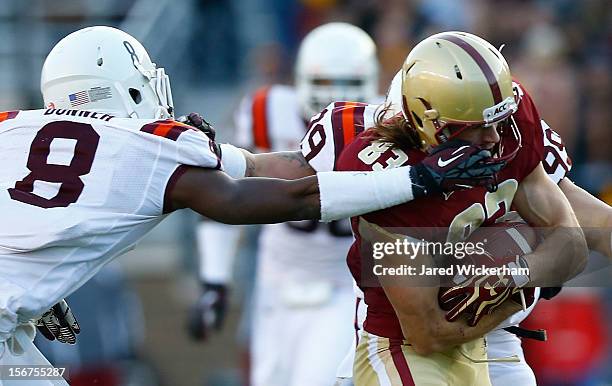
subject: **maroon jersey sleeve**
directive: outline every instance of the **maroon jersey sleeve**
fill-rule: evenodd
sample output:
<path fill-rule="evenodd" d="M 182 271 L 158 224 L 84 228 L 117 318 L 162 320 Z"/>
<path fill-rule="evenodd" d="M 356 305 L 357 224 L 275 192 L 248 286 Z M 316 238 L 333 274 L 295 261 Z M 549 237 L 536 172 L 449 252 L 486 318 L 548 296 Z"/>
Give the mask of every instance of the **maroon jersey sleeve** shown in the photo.
<path fill-rule="evenodd" d="M 532 172 L 542 160 L 544 155 L 544 146 L 542 132 L 541 119 L 532 99 L 520 83 L 515 82 L 513 84 L 515 96 L 518 100 L 518 110 L 513 116 L 514 121 L 518 129 L 520 135 L 521 147 L 515 159 L 506 167 L 515 170 L 515 177 L 520 181 Z"/>

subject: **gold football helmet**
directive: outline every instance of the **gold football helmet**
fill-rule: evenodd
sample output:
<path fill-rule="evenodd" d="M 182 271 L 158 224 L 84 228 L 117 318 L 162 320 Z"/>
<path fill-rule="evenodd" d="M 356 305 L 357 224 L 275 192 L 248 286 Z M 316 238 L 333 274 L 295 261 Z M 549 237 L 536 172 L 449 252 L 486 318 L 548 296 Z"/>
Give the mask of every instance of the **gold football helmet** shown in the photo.
<path fill-rule="evenodd" d="M 404 62 L 402 69 L 402 109 L 404 116 L 418 132 L 424 148 L 436 146 L 454 137 L 466 129 L 472 127 L 496 125 L 503 139 L 509 132 L 519 144 L 503 159 L 509 159 L 514 156 L 520 145 L 520 135 L 512 121 L 511 115 L 517 111 L 518 107 L 513 94 L 512 78 L 508 65 L 499 50 L 480 37 L 465 32 L 443 32 L 427 38 L 414 47 Z M 501 142 L 498 148 L 504 148 Z M 496 155 L 501 157 L 501 151 Z"/>

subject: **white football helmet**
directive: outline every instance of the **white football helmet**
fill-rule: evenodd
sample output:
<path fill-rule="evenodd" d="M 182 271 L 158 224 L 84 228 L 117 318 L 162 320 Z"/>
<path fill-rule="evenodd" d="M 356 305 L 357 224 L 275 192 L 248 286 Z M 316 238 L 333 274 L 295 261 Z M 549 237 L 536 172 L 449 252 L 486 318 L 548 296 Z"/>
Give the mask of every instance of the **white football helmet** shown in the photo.
<path fill-rule="evenodd" d="M 378 64 L 375 44 L 368 34 L 359 28 L 350 24 L 334 22 L 320 26 L 311 31 L 303 40 L 298 51 L 296 66 L 296 86 L 298 98 L 304 117 L 308 120 L 333 101 L 356 101 L 367 102 L 376 98 L 378 90 Z"/>
<path fill-rule="evenodd" d="M 46 108 L 77 109 L 92 110 L 111 114 L 120 117 L 165 119 L 173 117 L 173 103 L 169 80 L 163 68 L 157 68 L 140 42 L 130 35 L 118 29 L 104 26 L 96 26 L 82 29 L 68 35 L 58 42 L 48 55 L 44 63 L 41 76 L 41 90 Z"/>
<path fill-rule="evenodd" d="M 389 87 L 386 95 L 385 104 L 389 106 L 389 114 L 392 116 L 402 112 L 402 73 L 401 68 L 395 75 Z"/>

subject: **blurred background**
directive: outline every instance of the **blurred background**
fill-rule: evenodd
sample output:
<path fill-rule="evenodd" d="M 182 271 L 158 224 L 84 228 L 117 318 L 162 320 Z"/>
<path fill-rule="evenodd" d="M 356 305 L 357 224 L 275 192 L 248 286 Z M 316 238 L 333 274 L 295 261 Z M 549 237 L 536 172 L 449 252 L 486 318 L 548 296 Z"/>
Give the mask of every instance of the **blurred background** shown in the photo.
<path fill-rule="evenodd" d="M 412 46 L 426 35 L 445 30 L 464 30 L 481 36 L 502 49 L 513 73 L 531 93 L 544 120 L 563 137 L 574 163 L 570 176 L 575 182 L 608 203 L 612 203 L 612 3 L 608 0 L 380 0 L 57 0 L 51 1 L 3 0 L 0 9 L 0 111 L 43 108 L 39 87 L 40 73 L 45 56 L 62 37 L 75 30 L 90 25 L 111 25 L 125 30 L 142 42 L 155 62 L 170 74 L 177 116 L 198 110 L 215 126 L 221 141 L 233 141 L 234 115 L 242 96 L 265 84 L 292 84 L 294 59 L 301 38 L 313 28 L 327 21 L 351 22 L 367 31 L 377 44 L 381 68 L 380 91 L 384 92 Z M 248 246 L 238 259 L 228 318 L 223 330 L 202 343 L 190 340 L 186 328 L 188 309 L 199 297 L 196 248 L 193 229 L 198 219 L 193 213 L 176 212 L 138 246 L 69 299 L 84 330 L 76 348 L 40 342 L 41 347 L 56 365 L 68 364 L 83 385 L 245 385 L 247 331 L 241 325 L 242 311 L 247 308 L 254 262 Z M 528 355 L 542 384 L 559 385 L 612 385 L 611 326 L 611 288 L 569 289 L 559 298 L 538 307 L 532 322 L 536 328 L 547 328 L 552 342 L 528 344 Z"/>

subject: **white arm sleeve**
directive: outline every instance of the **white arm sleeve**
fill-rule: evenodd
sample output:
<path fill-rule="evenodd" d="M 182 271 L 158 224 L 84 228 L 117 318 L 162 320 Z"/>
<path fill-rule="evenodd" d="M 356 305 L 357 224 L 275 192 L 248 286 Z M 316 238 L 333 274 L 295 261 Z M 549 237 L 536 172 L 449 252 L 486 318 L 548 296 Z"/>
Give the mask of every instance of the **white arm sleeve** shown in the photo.
<path fill-rule="evenodd" d="M 354 216 L 394 206 L 414 199 L 410 174 L 410 165 L 381 171 L 367 172 L 321 172 L 316 174 L 318 178 L 321 204 L 321 221 L 331 221 Z"/>
<path fill-rule="evenodd" d="M 220 145 L 222 157 L 222 170 L 226 173 L 233 178 L 244 178 L 246 173 L 246 159 L 244 153 L 238 148 L 232 145 L 228 144 L 222 144 Z"/>
<path fill-rule="evenodd" d="M 227 225 L 211 221 L 202 221 L 197 227 L 196 231 L 197 243 L 199 255 L 200 269 L 199 273 L 200 279 L 204 282 L 219 284 L 227 283 L 231 279 L 236 247 L 240 234 L 240 227 Z"/>

